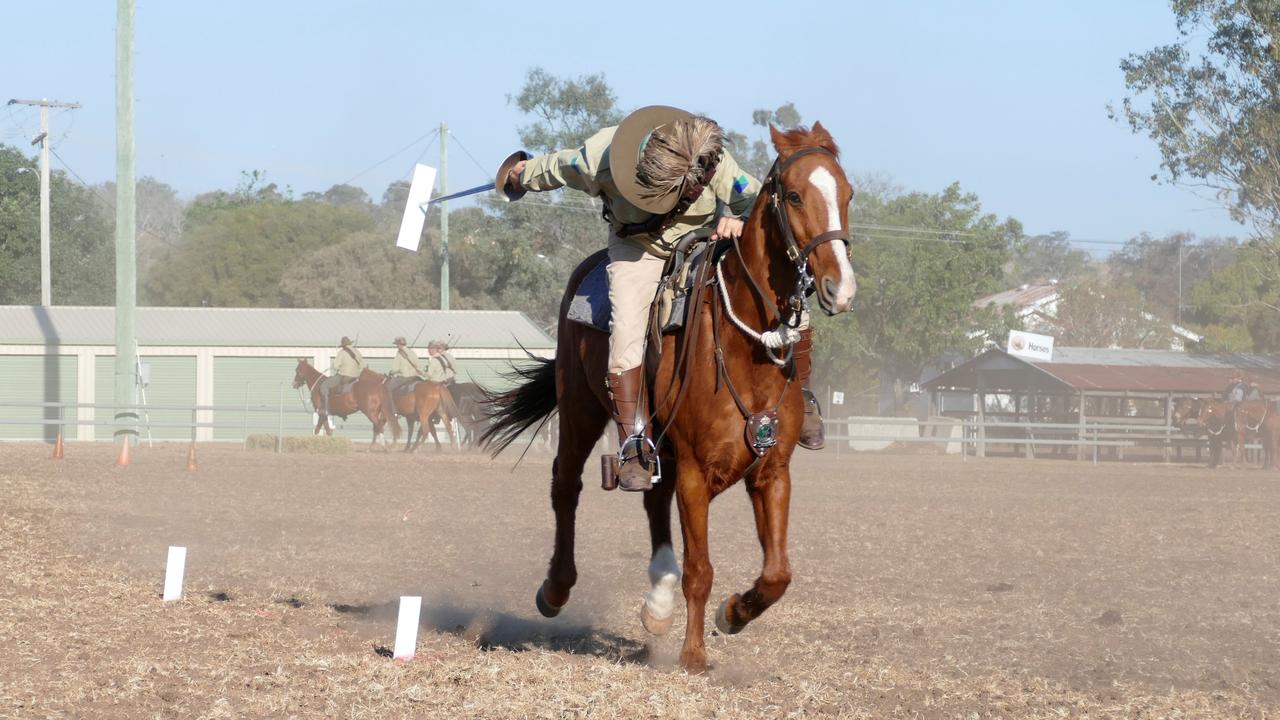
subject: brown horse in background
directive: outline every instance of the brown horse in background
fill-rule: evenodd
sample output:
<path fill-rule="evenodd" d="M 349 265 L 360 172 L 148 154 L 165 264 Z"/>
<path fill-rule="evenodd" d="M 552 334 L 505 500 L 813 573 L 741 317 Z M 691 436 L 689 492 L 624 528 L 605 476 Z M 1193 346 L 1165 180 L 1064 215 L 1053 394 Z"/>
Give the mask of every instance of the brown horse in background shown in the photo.
<path fill-rule="evenodd" d="M 424 440 L 426 430 L 430 428 L 433 436 L 432 417 L 437 414 L 441 418 L 448 436 L 450 447 L 457 448 L 457 441 L 453 432 L 451 419 L 456 413 L 456 408 L 448 388 L 440 383 L 420 379 L 409 392 L 393 395 L 395 413 L 406 418 L 407 429 L 405 452 L 415 451 Z M 415 422 L 419 423 L 419 430 L 415 441 L 413 431 Z M 436 439 L 437 450 L 440 446 L 439 440 Z"/>
<path fill-rule="evenodd" d="M 391 410 L 393 402 L 385 384 L 386 376 L 365 368 L 350 390 L 344 393 L 330 393 L 328 412 L 344 419 L 358 411 L 363 412 L 373 425 L 373 437 L 370 444 L 370 451 L 382 435 L 386 423 L 390 423 L 394 442 L 398 443 L 400 432 L 399 424 Z M 326 376 L 312 365 L 307 358 L 299 358 L 293 384 L 294 388 L 306 386 L 310 392 L 312 404 L 318 416 L 314 434 L 319 435 L 322 429 L 328 435 L 333 435 L 318 386 Z M 387 451 L 386 442 L 383 438 L 383 449 Z"/>
<path fill-rule="evenodd" d="M 712 499 L 742 479 L 745 483 L 764 556 L 762 572 L 749 590 L 729 596 L 720 606 L 715 621 L 723 633 L 737 633 L 781 598 L 791 580 L 787 535 L 791 483 L 789 465 L 802 422 L 802 399 L 786 349 L 781 367 L 770 360 L 765 348 L 727 318 L 729 311 L 755 332 L 771 330 L 796 307 L 809 280 L 814 280 L 820 305 L 830 315 L 850 310 L 856 285 L 847 253 L 848 208 L 853 192 L 839 163 L 835 143 L 819 123 L 811 130 L 771 131 L 778 158 L 757 199 L 741 238 L 727 247 L 717 273 L 702 273 L 683 332 L 650 343 L 650 353 L 659 355 L 649 366 L 655 413 L 652 427 L 660 446 L 661 480 L 643 496 L 651 536 L 650 590 L 640 611 L 645 629 L 658 635 L 670 630 L 674 606 L 673 591 L 681 573 L 672 548 L 670 514 L 672 497 L 677 498 L 684 543 L 683 587 L 688 617 L 680 664 L 695 671 L 707 667 L 703 620 L 713 578 L 708 545 L 708 511 Z M 601 258 L 602 251 L 588 258 L 572 275 L 562 301 L 555 361 L 533 358 L 532 364 L 517 369 L 524 383 L 495 399 L 494 423 L 482 440 L 499 452 L 524 431 L 559 409 L 561 424 L 553 470 L 552 503 L 556 518 L 555 545 L 547 575 L 535 598 L 539 611 L 551 618 L 567 603 L 578 576 L 574 557 L 575 519 L 584 465 L 610 419 L 604 381 L 609 338 L 601 332 L 566 319 L 567 307 L 580 280 Z M 776 444 L 758 458 L 745 439 L 748 412 L 777 411 Z"/>
<path fill-rule="evenodd" d="M 1265 469 L 1275 464 L 1280 470 L 1280 460 L 1275 459 L 1276 441 L 1274 435 L 1276 431 L 1275 408 L 1273 403 L 1264 399 L 1234 402 L 1233 410 L 1236 430 L 1234 451 L 1238 460 L 1247 458 L 1245 445 L 1249 440 L 1258 439 L 1263 447 L 1262 466 Z"/>

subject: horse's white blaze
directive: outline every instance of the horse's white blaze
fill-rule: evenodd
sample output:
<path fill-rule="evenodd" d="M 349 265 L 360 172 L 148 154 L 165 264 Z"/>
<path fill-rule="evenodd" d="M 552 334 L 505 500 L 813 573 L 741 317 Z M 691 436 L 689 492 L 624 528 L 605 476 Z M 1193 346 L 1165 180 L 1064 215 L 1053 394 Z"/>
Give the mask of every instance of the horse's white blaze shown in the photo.
<path fill-rule="evenodd" d="M 819 166 L 809 176 L 810 183 L 818 190 L 826 204 L 828 220 L 828 232 L 841 230 L 839 206 L 837 200 L 837 184 L 834 177 L 826 167 Z M 832 299 L 838 307 L 846 307 L 852 302 L 855 292 L 854 271 L 843 247 L 833 246 L 833 251 L 836 256 L 840 275 L 836 295 Z M 832 240 L 827 244 L 833 244 L 840 241 Z"/>
<path fill-rule="evenodd" d="M 664 619 L 671 616 L 674 609 L 674 591 L 681 578 L 681 569 L 670 544 L 664 544 L 655 552 L 649 567 L 649 575 L 652 589 L 646 594 L 645 605 L 651 616 L 656 619 Z"/>

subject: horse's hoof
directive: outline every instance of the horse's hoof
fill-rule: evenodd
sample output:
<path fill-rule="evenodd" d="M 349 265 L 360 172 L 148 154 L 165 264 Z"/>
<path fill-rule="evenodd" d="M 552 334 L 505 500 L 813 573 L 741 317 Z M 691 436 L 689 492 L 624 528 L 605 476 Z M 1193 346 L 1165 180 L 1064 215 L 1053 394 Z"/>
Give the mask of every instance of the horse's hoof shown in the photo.
<path fill-rule="evenodd" d="M 536 606 L 541 615 L 547 618 L 555 618 L 560 612 L 562 608 L 554 606 L 547 601 L 545 597 L 545 580 L 543 585 L 538 588 L 535 599 Z"/>
<path fill-rule="evenodd" d="M 735 596 L 730 596 L 723 601 L 719 606 L 715 618 L 716 627 L 722 634 L 729 635 L 733 635 L 742 631 L 747 625 L 735 625 L 731 624 L 727 616 L 727 609 L 730 602 Z"/>
<path fill-rule="evenodd" d="M 671 630 L 674 620 L 674 612 L 669 615 L 665 618 L 658 618 L 651 614 L 647 605 L 642 603 L 640 614 L 642 625 L 647 632 L 655 636 L 662 636 L 666 634 Z"/>

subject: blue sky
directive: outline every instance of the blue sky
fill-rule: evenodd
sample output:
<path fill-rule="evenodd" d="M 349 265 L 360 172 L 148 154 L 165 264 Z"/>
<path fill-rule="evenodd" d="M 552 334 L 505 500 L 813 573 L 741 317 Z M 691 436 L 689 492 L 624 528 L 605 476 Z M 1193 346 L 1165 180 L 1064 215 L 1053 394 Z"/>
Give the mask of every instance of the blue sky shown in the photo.
<path fill-rule="evenodd" d="M 1184 190 L 1151 182 L 1160 160 L 1152 144 L 1106 116 L 1106 105 L 1124 98 L 1119 58 L 1176 38 L 1173 15 L 1164 1 L 1061 2 L 767 3 L 465 3 L 224 0 L 214 3 L 138 0 L 135 65 L 138 171 L 176 186 L 183 195 L 235 185 L 242 170 L 259 169 L 299 193 L 346 181 L 446 120 L 456 138 L 450 161 L 451 190 L 486 181 L 487 170 L 517 146 L 516 129 L 524 120 L 506 97 L 518 91 L 526 69 L 537 64 L 560 76 L 603 71 L 625 109 L 662 102 L 707 113 L 728 127 L 749 130 L 751 109 L 794 101 L 807 121 L 821 120 L 839 141 L 849 173 L 883 173 L 908 190 L 938 191 L 955 180 L 979 196 L 987 211 L 1020 219 L 1029 233 L 1065 230 L 1080 239 L 1122 241 L 1140 232 L 1192 231 L 1202 236 L 1244 233 L 1222 209 Z M 0 99 L 34 97 L 79 101 L 85 107 L 52 116 L 56 152 L 86 181 L 97 182 L 114 178 L 114 3 L 107 0 L 46 0 L 0 6 L 0 25 L 8 30 L 0 52 Z M 406 178 L 425 141 L 355 180 L 376 198 L 391 180 Z M 24 145 L 39 123 L 35 110 L 0 106 L 0 142 Z M 463 143 L 485 172 L 455 146 Z"/>

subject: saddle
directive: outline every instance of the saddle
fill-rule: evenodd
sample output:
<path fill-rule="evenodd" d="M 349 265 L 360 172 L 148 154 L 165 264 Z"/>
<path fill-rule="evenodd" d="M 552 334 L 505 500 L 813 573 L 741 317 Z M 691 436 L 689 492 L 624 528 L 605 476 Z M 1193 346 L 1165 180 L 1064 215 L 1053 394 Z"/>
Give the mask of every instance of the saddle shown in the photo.
<path fill-rule="evenodd" d="M 332 390 L 331 389 L 330 395 L 344 395 L 349 394 L 353 391 L 354 385 L 358 382 L 359 378 L 349 378 L 345 376 L 338 376 L 342 378 Z"/>
<path fill-rule="evenodd" d="M 679 331 L 684 325 L 690 309 L 689 297 L 710 268 L 710 261 L 714 260 L 729 247 L 728 243 L 710 243 L 711 229 L 705 228 L 692 231 L 679 240 L 665 264 L 650 317 L 650 325 L 646 335 L 652 338 Z M 567 312 L 567 319 L 608 334 L 611 306 L 608 295 L 607 252 L 602 250 L 575 290 Z"/>
<path fill-rule="evenodd" d="M 418 384 L 424 381 L 415 377 L 414 379 L 404 379 L 407 381 L 397 384 L 392 382 L 392 392 L 394 397 L 401 397 L 411 395 Z M 393 378 L 393 380 L 401 378 Z"/>

